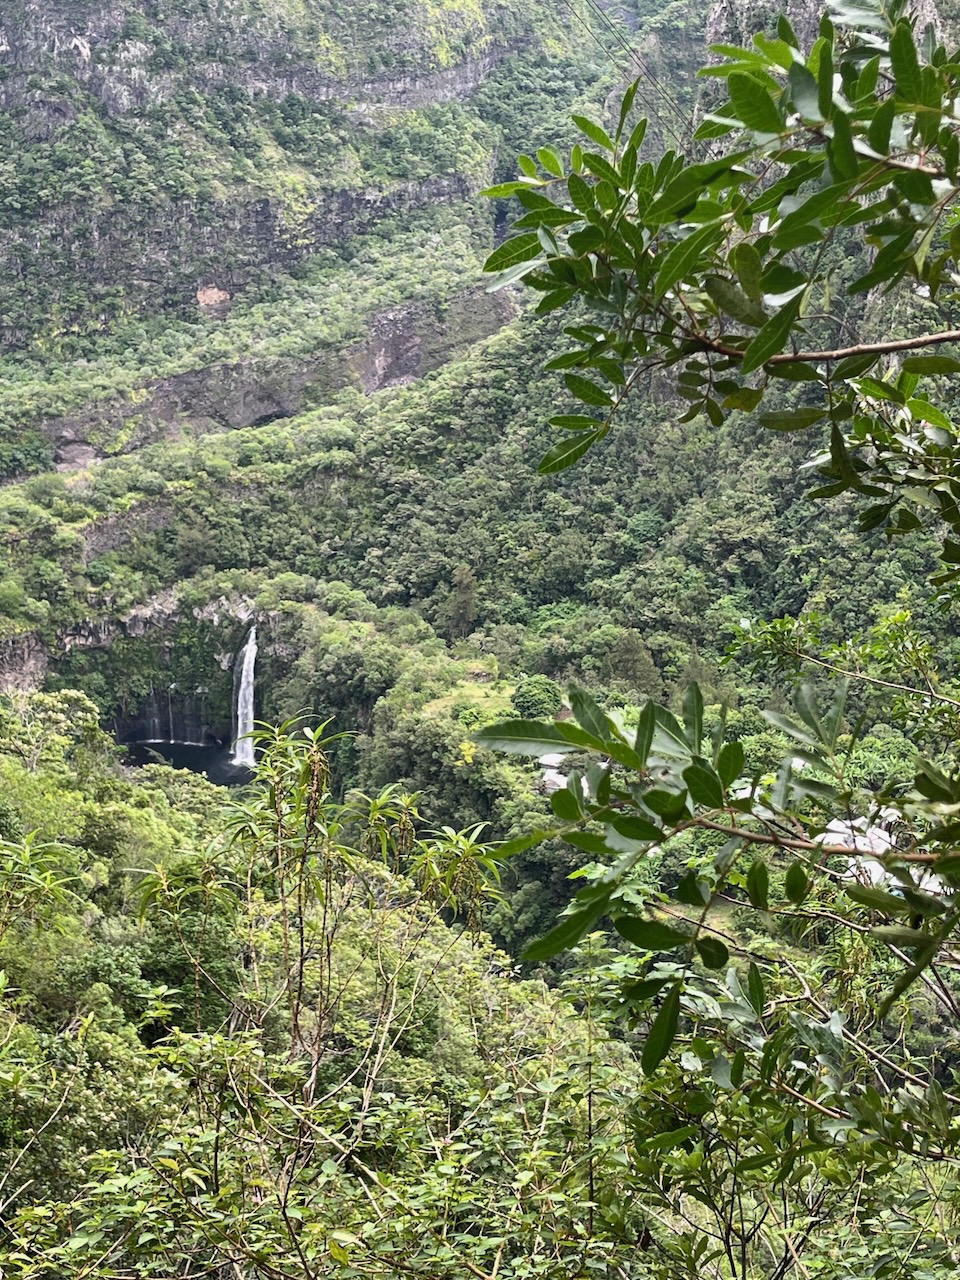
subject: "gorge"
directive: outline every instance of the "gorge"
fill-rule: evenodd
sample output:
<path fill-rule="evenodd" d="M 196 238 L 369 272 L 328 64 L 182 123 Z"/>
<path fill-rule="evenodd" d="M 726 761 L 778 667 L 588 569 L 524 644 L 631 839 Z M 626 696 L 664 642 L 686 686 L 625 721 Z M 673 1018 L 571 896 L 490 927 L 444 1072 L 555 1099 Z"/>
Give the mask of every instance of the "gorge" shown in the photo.
<path fill-rule="evenodd" d="M 956 309 L 960 301 L 960 16 L 947 0 L 761 4 L 747 0 L 136 0 L 8 0 L 0 15 L 0 1280 L 952 1280 L 960 1266 L 960 453 Z"/>

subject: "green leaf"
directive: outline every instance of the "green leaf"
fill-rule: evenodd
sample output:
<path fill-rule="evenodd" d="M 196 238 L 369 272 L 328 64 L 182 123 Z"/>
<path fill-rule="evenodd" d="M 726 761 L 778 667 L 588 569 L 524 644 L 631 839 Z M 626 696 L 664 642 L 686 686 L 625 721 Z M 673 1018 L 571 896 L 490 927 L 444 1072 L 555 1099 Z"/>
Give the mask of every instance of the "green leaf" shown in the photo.
<path fill-rule="evenodd" d="M 482 190 L 479 194 L 483 197 L 490 198 L 505 198 L 514 196 L 518 191 L 529 188 L 530 184 L 523 181 L 512 181 L 493 186 Z"/>
<path fill-rule="evenodd" d="M 745 170 L 738 170 L 737 165 L 749 152 L 741 151 L 724 159 L 686 166 L 667 185 L 661 195 L 646 211 L 645 217 L 650 226 L 673 220 L 674 215 L 686 207 L 692 207 L 711 184 L 723 179 L 726 184 L 744 182 L 749 176 Z"/>
<path fill-rule="evenodd" d="M 566 822 L 580 822 L 584 816 L 583 810 L 575 795 L 569 789 L 561 788 L 552 794 L 550 798 L 551 809 L 558 818 Z"/>
<path fill-rule="evenodd" d="M 538 830 L 502 843 L 495 846 L 496 857 L 499 859 L 509 857 L 534 847 L 555 836 L 558 832 L 542 830 Z"/>
<path fill-rule="evenodd" d="M 707 904 L 710 898 L 710 889 L 708 883 L 699 878 L 695 872 L 691 870 L 685 873 L 676 887 L 675 894 L 677 900 L 687 905 L 694 906 L 700 908 Z"/>
<path fill-rule="evenodd" d="M 658 788 L 652 788 L 642 794 L 643 803 L 654 813 L 670 822 L 678 820 L 689 813 L 686 791 L 676 792 Z"/>
<path fill-rule="evenodd" d="M 606 428 L 588 433 L 581 432 L 552 446 L 542 458 L 538 467 L 538 474 L 552 474 L 562 471 L 576 463 L 606 432 Z"/>
<path fill-rule="evenodd" d="M 562 177 L 564 172 L 564 167 L 561 158 L 554 148 L 549 146 L 543 146 L 537 152 L 537 157 L 542 167 L 554 176 L 558 177 Z"/>
<path fill-rule="evenodd" d="M 589 152 L 584 154 L 583 159 L 584 166 L 597 177 L 609 183 L 611 189 L 606 198 L 601 188 L 603 184 L 598 184 L 596 191 L 598 202 L 602 207 L 612 209 L 616 204 L 621 183 L 620 176 L 610 163 L 603 157 L 595 153 Z"/>
<path fill-rule="evenodd" d="M 595 418 L 584 415 L 555 415 L 549 419 L 549 424 L 564 430 L 578 432 L 586 430 L 595 430 L 604 425 Z"/>
<path fill-rule="evenodd" d="M 762 860 L 756 859 L 752 865 L 747 876 L 746 887 L 751 904 L 755 909 L 764 911 L 768 910 L 768 900 L 769 878 L 767 867 Z"/>
<path fill-rule="evenodd" d="M 654 298 L 659 300 L 676 284 L 683 279 L 697 267 L 702 271 L 704 253 L 721 239 L 724 229 L 713 222 L 699 229 L 672 247 L 665 256 L 656 277 L 654 289 Z"/>
<path fill-rule="evenodd" d="M 750 1003 L 758 1017 L 762 1016 L 766 1000 L 765 989 L 761 973 L 757 965 L 751 961 L 748 972 L 748 994 Z"/>
<path fill-rule="evenodd" d="M 613 400 L 609 393 L 591 381 L 577 374 L 568 373 L 564 375 L 564 380 L 569 391 L 577 398 L 589 405 L 600 407 L 604 407 L 613 405 Z"/>
<path fill-rule="evenodd" d="M 710 768 L 694 763 L 683 771 L 683 778 L 687 785 L 691 799 L 696 803 L 712 810 L 723 806 L 723 789 L 719 778 Z"/>
<path fill-rule="evenodd" d="M 571 286 L 566 286 L 546 294 L 537 305 L 536 314 L 546 314 L 552 311 L 561 309 L 569 304 L 576 295 L 576 290 Z"/>
<path fill-rule="evenodd" d="M 841 179 L 853 178 L 857 172 L 857 158 L 854 149 L 851 127 L 847 118 L 841 111 L 835 111 L 832 122 L 833 137 L 828 147 L 828 151 L 834 176 Z"/>
<path fill-rule="evenodd" d="M 776 26 L 778 35 L 790 48 L 799 49 L 800 43 L 789 20 L 785 15 L 782 14 L 778 17 Z"/>
<path fill-rule="evenodd" d="M 610 721 L 591 695 L 575 684 L 571 684 L 568 690 L 571 708 L 577 723 L 601 742 L 607 742 L 614 736 Z"/>
<path fill-rule="evenodd" d="M 541 256 L 542 247 L 537 233 L 529 233 L 509 239 L 492 252 L 484 263 L 483 270 L 488 273 L 497 272 Z"/>
<path fill-rule="evenodd" d="M 870 931 L 871 935 L 889 945 L 901 948 L 929 947 L 935 940 L 928 932 L 891 925 L 875 926 Z"/>
<path fill-rule="evenodd" d="M 333 1261 L 341 1265 L 346 1266 L 350 1266 L 350 1254 L 344 1247 L 332 1238 L 327 1241 L 327 1248 L 330 1256 Z"/>
<path fill-rule="evenodd" d="M 637 1149 L 644 1151 L 660 1151 L 673 1149 L 690 1139 L 701 1134 L 701 1129 L 693 1125 L 687 1125 L 682 1127 L 665 1131 L 646 1139 Z"/>
<path fill-rule="evenodd" d="M 642 709 L 638 721 L 634 749 L 639 758 L 645 764 L 651 748 L 656 726 L 655 707 L 652 701 L 648 700 Z"/>
<path fill-rule="evenodd" d="M 747 346 L 741 368 L 744 375 L 759 368 L 774 355 L 778 354 L 783 348 L 800 311 L 802 295 L 798 295 L 785 304 L 777 313 L 768 320 Z"/>
<path fill-rule="evenodd" d="M 787 899 L 796 904 L 801 903 L 807 895 L 809 888 L 808 878 L 804 864 L 799 860 L 795 860 L 787 870 L 784 887 Z"/>
<path fill-rule="evenodd" d="M 596 208 L 596 202 L 591 186 L 581 177 L 577 174 L 570 174 L 567 180 L 567 190 L 571 201 L 578 210 L 583 213 L 592 213 Z"/>
<path fill-rule="evenodd" d="M 621 100 L 616 137 L 617 143 L 622 136 L 626 123 L 627 118 L 635 100 L 640 84 L 639 80 L 634 80 L 627 88 Z"/>
<path fill-rule="evenodd" d="M 895 99 L 891 96 L 882 103 L 874 113 L 867 132 L 867 140 L 870 147 L 877 154 L 883 156 L 889 153 L 892 128 L 896 113 L 896 106 Z"/>
<path fill-rule="evenodd" d="M 808 121 L 818 121 L 824 119 L 819 106 L 818 86 L 816 80 L 807 67 L 795 61 L 788 71 L 788 83 L 793 104 L 799 114 Z"/>
<path fill-rule="evenodd" d="M 574 750 L 574 745 L 567 740 L 556 726 L 544 723 L 521 720 L 510 720 L 481 730 L 476 737 L 478 744 L 489 749 L 534 756 Z"/>
<path fill-rule="evenodd" d="M 710 1064 L 710 1073 L 713 1080 L 720 1088 L 731 1091 L 734 1087 L 729 1060 L 722 1053 L 713 1058 Z"/>
<path fill-rule="evenodd" d="M 765 310 L 759 303 L 752 300 L 731 281 L 723 277 L 711 275 L 706 278 L 704 283 L 706 291 L 722 312 L 751 327 L 759 327 L 766 323 L 768 316 Z"/>
<path fill-rule="evenodd" d="M 622 854 L 622 849 L 614 848 L 601 836 L 594 833 L 575 830 L 570 830 L 563 833 L 563 838 L 566 842 L 583 851 L 600 858 L 619 858 Z"/>
<path fill-rule="evenodd" d="M 622 990 L 623 997 L 627 1000 L 634 1001 L 645 1001 L 658 994 L 669 981 L 669 978 L 653 978 L 625 984 Z"/>
<path fill-rule="evenodd" d="M 589 119 L 581 115 L 574 114 L 571 118 L 583 134 L 596 144 L 610 151 L 614 151 L 614 143 L 602 127 Z"/>
<path fill-rule="evenodd" d="M 543 937 L 526 948 L 522 958 L 529 962 L 537 962 L 552 958 L 561 952 L 575 946 L 606 911 L 609 901 L 609 893 L 592 901 L 588 905 L 561 918 L 560 922 Z"/>
<path fill-rule="evenodd" d="M 807 429 L 825 417 L 825 410 L 815 406 L 806 406 L 795 409 L 769 412 L 761 415 L 759 419 L 761 425 L 768 429 L 778 431 L 794 431 Z"/>
<path fill-rule="evenodd" d="M 752 412 L 762 400 L 765 392 L 760 388 L 741 387 L 727 395 L 723 402 L 723 408 L 730 410 L 738 410 L 746 412 Z"/>
<path fill-rule="evenodd" d="M 683 697 L 684 738 L 692 753 L 699 754 L 703 735 L 703 717 L 704 705 L 701 691 L 697 682 L 691 682 L 685 691 Z"/>
<path fill-rule="evenodd" d="M 628 140 L 627 147 L 628 150 L 632 149 L 638 151 L 642 145 L 645 137 L 648 125 L 648 119 L 642 118 L 634 127 Z"/>
<path fill-rule="evenodd" d="M 858 527 L 861 531 L 866 532 L 885 524 L 889 518 L 895 504 L 889 503 L 881 503 L 868 508 L 860 517 Z"/>
<path fill-rule="evenodd" d="M 847 357 L 833 366 L 832 377 L 840 380 L 858 377 L 865 373 L 877 363 L 878 357 L 873 354 L 867 353 L 862 355 Z"/>
<path fill-rule="evenodd" d="M 874 887 L 855 884 L 844 885 L 845 892 L 852 900 L 873 910 L 877 910 L 889 915 L 901 915 L 910 914 L 912 909 L 904 899 Z"/>
<path fill-rule="evenodd" d="M 721 748 L 717 761 L 717 771 L 725 788 L 730 786 L 739 778 L 744 766 L 744 750 L 739 741 L 727 743 Z"/>
<path fill-rule="evenodd" d="M 920 67 L 911 23 L 902 17 L 897 23 L 890 40 L 890 59 L 896 83 L 897 96 L 912 105 L 920 105 L 922 101 L 922 87 Z"/>
<path fill-rule="evenodd" d="M 733 249 L 732 262 L 743 290 L 752 301 L 760 303 L 763 293 L 762 285 L 763 261 L 754 245 L 747 241 L 742 241 Z"/>
<path fill-rule="evenodd" d="M 941 355 L 931 356 L 912 356 L 905 359 L 902 366 L 904 372 L 925 375 L 935 375 L 954 374 L 960 372 L 960 361 L 952 357 Z"/>
<path fill-rule="evenodd" d="M 819 112 L 824 120 L 830 120 L 834 113 L 833 95 L 834 73 L 831 43 L 827 39 L 822 38 L 816 42 L 819 47 L 819 60 L 817 71 Z"/>
<path fill-rule="evenodd" d="M 914 418 L 928 423 L 951 433 L 953 432 L 953 425 L 947 415 L 938 408 L 922 398 L 911 398 L 906 404 Z"/>
<path fill-rule="evenodd" d="M 641 1066 L 645 1075 L 652 1076 L 669 1052 L 677 1033 L 679 1020 L 681 985 L 679 981 L 672 985 L 661 1006 L 652 1024 L 642 1051 Z"/>
<path fill-rule="evenodd" d="M 697 938 L 696 947 L 706 967 L 717 970 L 724 968 L 729 962 L 729 950 L 720 940 L 710 936 L 702 936 Z"/>
<path fill-rule="evenodd" d="M 875 94 L 879 80 L 880 64 L 880 57 L 878 54 L 865 64 L 859 75 L 854 92 L 853 97 L 856 101 L 871 97 Z"/>
<path fill-rule="evenodd" d="M 642 816 L 630 814 L 615 815 L 609 823 L 619 834 L 629 839 L 645 842 L 659 842 L 663 837 L 663 831 L 652 822 Z"/>
<path fill-rule="evenodd" d="M 776 134 L 783 130 L 784 125 L 779 111 L 763 84 L 749 75 L 734 72 L 728 77 L 727 82 L 734 112 L 747 128 L 763 133 Z"/>
<path fill-rule="evenodd" d="M 690 942 L 690 935 L 661 923 L 630 916 L 622 916 L 614 921 L 615 930 L 629 942 L 641 949 L 653 952 L 667 951 Z"/>

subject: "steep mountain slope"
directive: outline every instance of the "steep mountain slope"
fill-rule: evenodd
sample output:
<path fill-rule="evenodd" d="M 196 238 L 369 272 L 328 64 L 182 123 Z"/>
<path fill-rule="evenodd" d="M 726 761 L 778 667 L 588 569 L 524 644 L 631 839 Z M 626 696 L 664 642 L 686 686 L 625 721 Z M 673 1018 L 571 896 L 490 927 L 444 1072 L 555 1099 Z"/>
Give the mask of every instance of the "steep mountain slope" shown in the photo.
<path fill-rule="evenodd" d="M 446 295 L 413 260 L 398 261 L 382 273 L 382 292 L 352 288 L 350 328 L 316 334 L 316 310 L 328 311 L 321 279 L 356 254 L 350 243 L 379 226 L 391 231 L 419 213 L 439 235 L 466 224 L 479 253 L 490 243 L 492 210 L 477 207 L 472 195 L 491 177 L 503 131 L 474 100 L 480 89 L 499 77 L 501 100 L 511 79 L 553 59 L 564 69 L 562 109 L 579 85 L 595 83 L 605 57 L 602 45 L 578 54 L 567 22 L 540 0 L 349 4 L 184 3 L 162 5 L 17 5 L 5 7 L 0 32 L 0 339 L 10 354 L 2 370 L 10 389 L 0 410 L 0 466 L 8 475 L 50 464 L 73 465 L 171 431 L 171 419 L 187 418 L 196 427 L 249 425 L 301 406 L 351 375 L 327 359 L 272 370 L 244 363 L 263 344 L 264 328 L 277 340 L 276 317 L 245 313 L 260 301 L 296 316 L 304 273 L 315 332 L 300 339 L 298 356 L 321 336 L 339 347 L 373 329 L 361 379 L 370 390 L 392 365 L 378 354 L 384 332 L 417 329 L 417 317 L 366 321 L 420 291 L 428 303 Z M 487 332 L 504 317 L 495 309 L 476 321 Z M 458 289 L 476 288 L 469 260 Z M 538 112 L 552 100 L 549 85 L 536 95 Z M 272 381 L 282 395 L 260 397 L 257 388 Z M 403 375 L 421 370 L 408 359 Z M 194 378 L 166 384 L 186 371 Z"/>
<path fill-rule="evenodd" d="M 534 478 L 543 421 L 557 405 L 559 378 L 541 371 L 560 340 L 558 320 L 520 316 L 511 293 L 485 294 L 480 269 L 503 212 L 477 190 L 513 172 L 515 151 L 572 138 L 571 109 L 600 110 L 638 65 L 655 148 L 685 131 L 706 31 L 738 40 L 753 17 L 743 6 L 552 6 L 544 0 L 267 4 L 178 1 L 137 7 L 20 4 L 4 10 L 0 43 L 2 126 L 9 145 L 0 168 L 3 352 L 0 362 L 0 460 L 8 478 L 0 494 L 0 688 L 83 687 L 121 738 L 145 738 L 161 704 L 168 724 L 202 715 L 201 736 L 230 737 L 234 657 L 253 618 L 261 625 L 257 713 L 272 717 L 307 710 L 362 733 L 342 763 L 346 779 L 431 786 L 435 816 L 514 823 L 503 774 L 487 775 L 461 748 L 478 721 L 503 709 L 526 673 L 581 680 L 624 702 L 700 679 L 716 700 L 734 701 L 733 681 L 716 665 L 740 620 L 843 602 L 831 622 L 838 637 L 919 600 L 926 549 L 852 551 L 842 522 L 816 524 L 803 498 L 803 443 L 771 441 L 749 421 L 679 427 L 655 384 L 638 397 L 618 442 L 562 481 Z"/>

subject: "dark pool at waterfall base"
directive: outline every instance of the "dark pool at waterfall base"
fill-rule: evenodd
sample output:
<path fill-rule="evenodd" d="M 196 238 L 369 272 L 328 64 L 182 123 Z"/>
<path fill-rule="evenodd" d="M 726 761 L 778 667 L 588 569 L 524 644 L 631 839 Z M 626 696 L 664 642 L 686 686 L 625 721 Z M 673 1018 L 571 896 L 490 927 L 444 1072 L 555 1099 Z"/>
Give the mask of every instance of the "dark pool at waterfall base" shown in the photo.
<path fill-rule="evenodd" d="M 229 746 L 214 744 L 208 745 L 158 741 L 154 742 L 138 742 L 125 744 L 128 762 L 139 766 L 154 763 L 167 763 L 173 767 L 206 774 L 211 781 L 223 785 L 232 786 L 241 785 L 251 780 L 252 772 L 247 767 L 235 765 Z"/>

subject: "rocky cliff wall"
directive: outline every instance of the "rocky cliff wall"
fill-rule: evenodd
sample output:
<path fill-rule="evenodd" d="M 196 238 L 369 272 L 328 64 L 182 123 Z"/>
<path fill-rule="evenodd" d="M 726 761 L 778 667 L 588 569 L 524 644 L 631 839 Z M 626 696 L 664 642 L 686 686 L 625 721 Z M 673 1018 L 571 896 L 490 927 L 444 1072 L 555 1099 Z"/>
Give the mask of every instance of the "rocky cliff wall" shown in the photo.
<path fill-rule="evenodd" d="M 36 221 L 25 235 L 23 229 L 0 230 L 0 297 L 29 296 L 32 311 L 57 309 L 67 323 L 71 317 L 69 300 L 64 297 L 64 284 L 74 279 L 83 287 L 75 302 L 82 315 L 89 308 L 88 292 L 123 294 L 125 315 L 155 315 L 158 309 L 197 314 L 197 291 L 212 286 L 233 295 L 264 271 L 286 271 L 322 248 L 342 245 L 354 236 L 370 231 L 386 217 L 401 217 L 425 208 L 467 201 L 481 184 L 460 174 L 378 188 L 331 192 L 314 201 L 297 215 L 270 198 L 170 203 L 150 211 L 141 206 L 112 209 L 61 208 Z M 30 331 L 0 317 L 0 340 L 17 347 L 30 338 Z"/>
<path fill-rule="evenodd" d="M 49 419 L 42 426 L 59 470 L 74 470 L 109 454 L 132 452 L 148 443 L 247 427 L 295 415 L 324 401 L 344 386 L 356 385 L 369 395 L 386 386 L 401 384 L 439 367 L 457 350 L 492 333 L 516 314 L 516 304 L 510 293 L 489 294 L 477 288 L 451 300 L 441 310 L 416 303 L 403 304 L 370 317 L 368 337 L 352 346 L 322 350 L 306 358 L 252 359 L 202 368 L 150 384 L 130 396 L 91 405 L 80 412 Z"/>
<path fill-rule="evenodd" d="M 472 93 L 500 58 L 532 37 L 536 11 L 544 6 L 529 0 L 496 0 L 482 4 L 444 0 L 433 17 L 419 4 L 357 0 L 341 6 L 310 0 L 285 13 L 281 5 L 257 5 L 237 0 L 174 0 L 169 4 L 70 3 L 65 0 L 11 0 L 0 14 L 0 104 L 9 105 L 27 97 L 33 75 L 53 72 L 73 78 L 112 114 L 157 105 L 173 96 L 186 78 L 195 89 L 227 82 L 277 99 L 294 92 L 316 99 L 339 99 L 394 107 L 460 99 Z"/>

